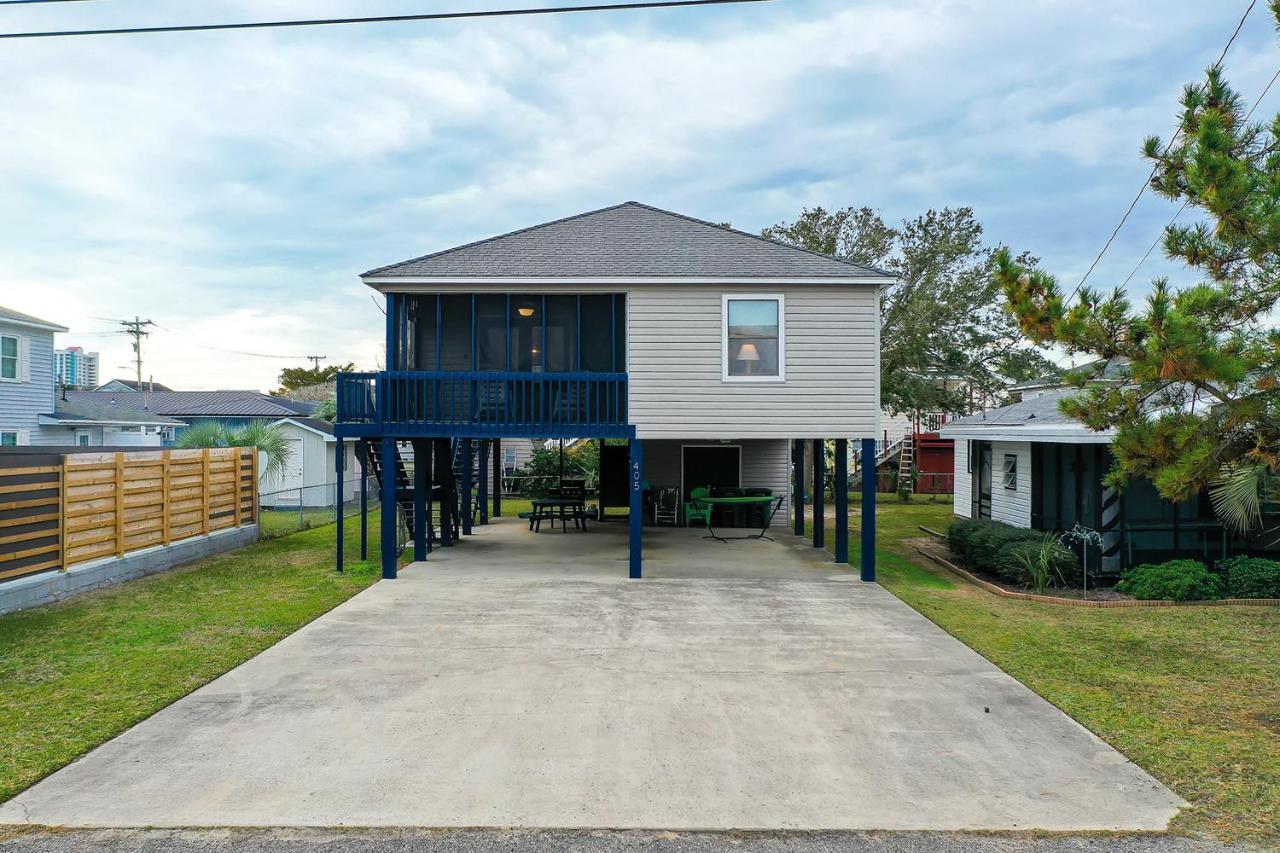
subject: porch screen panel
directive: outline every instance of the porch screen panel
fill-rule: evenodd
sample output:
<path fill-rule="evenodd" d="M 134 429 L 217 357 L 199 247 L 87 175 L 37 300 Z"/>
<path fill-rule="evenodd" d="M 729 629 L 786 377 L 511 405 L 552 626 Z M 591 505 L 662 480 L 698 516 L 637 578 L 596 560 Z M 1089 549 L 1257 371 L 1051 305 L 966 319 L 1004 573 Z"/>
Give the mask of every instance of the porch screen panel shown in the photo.
<path fill-rule="evenodd" d="M 477 369 L 481 371 L 505 371 L 507 367 L 507 319 L 506 315 L 507 297 L 502 294 L 481 294 L 476 297 L 476 319 Z"/>
<path fill-rule="evenodd" d="M 519 372 L 542 372 L 541 336 L 543 321 L 543 300 L 541 296 L 529 296 L 512 294 L 510 302 L 510 369 Z"/>
<path fill-rule="evenodd" d="M 439 369 L 450 371 L 472 371 L 471 327 L 472 323 L 472 297 L 468 294 L 448 294 L 440 297 L 442 301 L 440 336 L 441 340 Z"/>
<path fill-rule="evenodd" d="M 613 332 L 614 324 L 614 297 L 609 294 L 582 294 L 581 302 L 582 328 L 581 332 L 582 350 L 582 370 L 592 372 L 613 372 L 615 363 Z"/>
<path fill-rule="evenodd" d="M 411 335 L 413 342 L 413 359 L 409 364 L 416 370 L 437 370 L 437 314 L 439 297 L 435 295 L 418 295 L 407 297 L 410 301 L 410 315 Z"/>
<path fill-rule="evenodd" d="M 548 295 L 546 299 L 546 370 L 550 372 L 572 372 L 577 369 L 578 299 L 577 295 Z"/>

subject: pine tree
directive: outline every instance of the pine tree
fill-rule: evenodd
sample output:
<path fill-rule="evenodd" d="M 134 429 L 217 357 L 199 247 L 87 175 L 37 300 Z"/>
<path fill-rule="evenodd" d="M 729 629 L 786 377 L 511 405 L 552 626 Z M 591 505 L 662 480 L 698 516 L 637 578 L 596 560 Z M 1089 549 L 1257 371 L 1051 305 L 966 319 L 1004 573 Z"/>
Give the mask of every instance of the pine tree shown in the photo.
<path fill-rule="evenodd" d="M 1107 482 L 1121 489 L 1134 478 L 1149 478 L 1163 497 L 1178 502 L 1209 488 L 1220 518 L 1240 531 L 1259 526 L 1262 500 L 1280 458 L 1280 334 L 1275 327 L 1280 291 L 1280 115 L 1267 124 L 1250 123 L 1242 101 L 1216 66 L 1208 69 L 1204 84 L 1187 86 L 1182 97 L 1182 123 L 1171 143 L 1148 137 L 1142 151 L 1153 168 L 1149 187 L 1159 195 L 1203 212 L 1202 222 L 1165 228 L 1163 251 L 1201 279 L 1181 289 L 1160 278 L 1143 304 L 1135 306 L 1121 287 L 1105 294 L 1083 286 L 1074 302 L 1050 275 L 1024 266 L 1003 250 L 996 256 L 996 276 L 1025 334 L 1039 345 L 1057 344 L 1072 354 L 1091 354 L 1102 361 L 1069 377 L 1085 391 L 1064 400 L 1062 410 L 1096 430 L 1115 428 L 1114 465 Z M 1126 380 L 1115 386 L 1089 383 L 1108 364 Z M 1280 18 L 1280 0 L 1272 0 L 1272 12 Z"/>

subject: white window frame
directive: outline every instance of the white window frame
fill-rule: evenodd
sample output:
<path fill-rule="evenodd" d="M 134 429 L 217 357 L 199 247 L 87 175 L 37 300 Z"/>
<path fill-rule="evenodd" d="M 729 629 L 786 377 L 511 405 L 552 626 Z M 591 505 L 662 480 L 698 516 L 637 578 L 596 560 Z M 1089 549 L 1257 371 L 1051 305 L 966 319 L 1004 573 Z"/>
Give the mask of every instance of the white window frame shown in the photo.
<path fill-rule="evenodd" d="M 1002 466 L 1002 485 L 1005 490 L 1017 492 L 1018 488 L 1018 458 L 1017 454 L 1005 453 Z"/>
<path fill-rule="evenodd" d="M 751 293 L 727 293 L 722 295 L 722 382 L 781 383 L 786 381 L 785 304 L 785 295 L 776 293 L 757 294 Z M 730 376 L 729 371 L 729 320 L 728 315 L 729 303 L 734 300 L 767 301 L 776 301 L 778 308 L 778 375 L 760 376 Z"/>
<path fill-rule="evenodd" d="M 5 334 L 0 336 L 0 363 L 2 363 L 3 357 L 3 346 L 2 341 L 5 339 L 10 339 L 14 341 L 14 361 L 15 371 L 13 377 L 4 377 L 0 369 L 0 382 L 24 382 L 23 357 L 23 339 L 21 336 Z"/>
<path fill-rule="evenodd" d="M 0 431 L 0 447 L 21 446 L 21 431 L 15 430 L 4 429 Z M 13 435 L 13 444 L 4 444 L 4 436 Z"/>
<path fill-rule="evenodd" d="M 78 429 L 74 431 L 74 441 L 76 446 L 92 446 L 92 431 L 88 429 Z M 81 439 L 85 439 L 82 444 Z"/>

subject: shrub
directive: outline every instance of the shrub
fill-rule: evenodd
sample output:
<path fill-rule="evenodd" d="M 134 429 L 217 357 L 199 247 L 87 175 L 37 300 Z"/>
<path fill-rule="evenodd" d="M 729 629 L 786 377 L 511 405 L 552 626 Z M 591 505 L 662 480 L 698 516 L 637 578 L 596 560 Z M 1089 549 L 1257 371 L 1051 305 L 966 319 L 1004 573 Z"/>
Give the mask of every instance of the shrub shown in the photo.
<path fill-rule="evenodd" d="M 1054 586 L 1066 587 L 1071 585 L 1066 576 L 1074 568 L 1075 560 L 1074 554 L 1062 544 L 1060 537 L 1056 533 L 1047 532 L 1042 534 L 1038 543 L 1020 543 L 1014 546 L 1013 551 L 1014 556 L 1022 567 L 1028 583 L 1039 594 L 1043 594 L 1047 587 Z"/>
<path fill-rule="evenodd" d="M 1216 599 L 1222 596 L 1222 580 L 1209 571 L 1205 565 L 1196 560 L 1180 559 L 1157 564 L 1145 564 L 1126 570 L 1116 588 L 1137 598 L 1149 600 L 1165 599 L 1177 601 L 1187 601 Z"/>
<path fill-rule="evenodd" d="M 1248 556 L 1237 556 L 1220 561 L 1217 565 L 1217 570 L 1224 577 L 1226 596 L 1236 598 L 1280 598 L 1280 561 Z"/>
<path fill-rule="evenodd" d="M 973 570 L 991 573 L 1003 580 L 1021 585 L 1036 586 L 1036 581 L 1027 561 L 1038 562 L 1045 545 L 1046 534 L 1040 531 L 1019 528 L 986 519 L 958 519 L 948 527 L 948 546 L 960 563 Z M 1044 556 L 1050 571 L 1049 584 L 1055 576 L 1065 584 L 1074 573 L 1076 562 L 1074 554 L 1059 543 L 1056 548 L 1046 549 Z"/>

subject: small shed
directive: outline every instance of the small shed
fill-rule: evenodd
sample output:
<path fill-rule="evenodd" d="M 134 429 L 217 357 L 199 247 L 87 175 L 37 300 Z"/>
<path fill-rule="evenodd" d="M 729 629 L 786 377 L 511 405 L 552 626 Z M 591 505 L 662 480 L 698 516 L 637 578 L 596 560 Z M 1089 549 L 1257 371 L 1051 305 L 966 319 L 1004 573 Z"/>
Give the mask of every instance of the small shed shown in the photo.
<path fill-rule="evenodd" d="M 339 443 L 334 434 L 332 424 L 320 419 L 300 416 L 276 420 L 272 423 L 284 434 L 290 449 L 283 475 L 263 474 L 260 482 L 261 504 L 266 507 L 329 507 L 335 505 L 338 492 L 335 481 L 336 455 Z M 356 458 L 357 439 L 347 438 L 342 444 L 344 453 L 343 470 L 349 472 L 342 485 L 342 502 L 351 501 L 358 493 L 358 484 L 362 473 Z"/>

